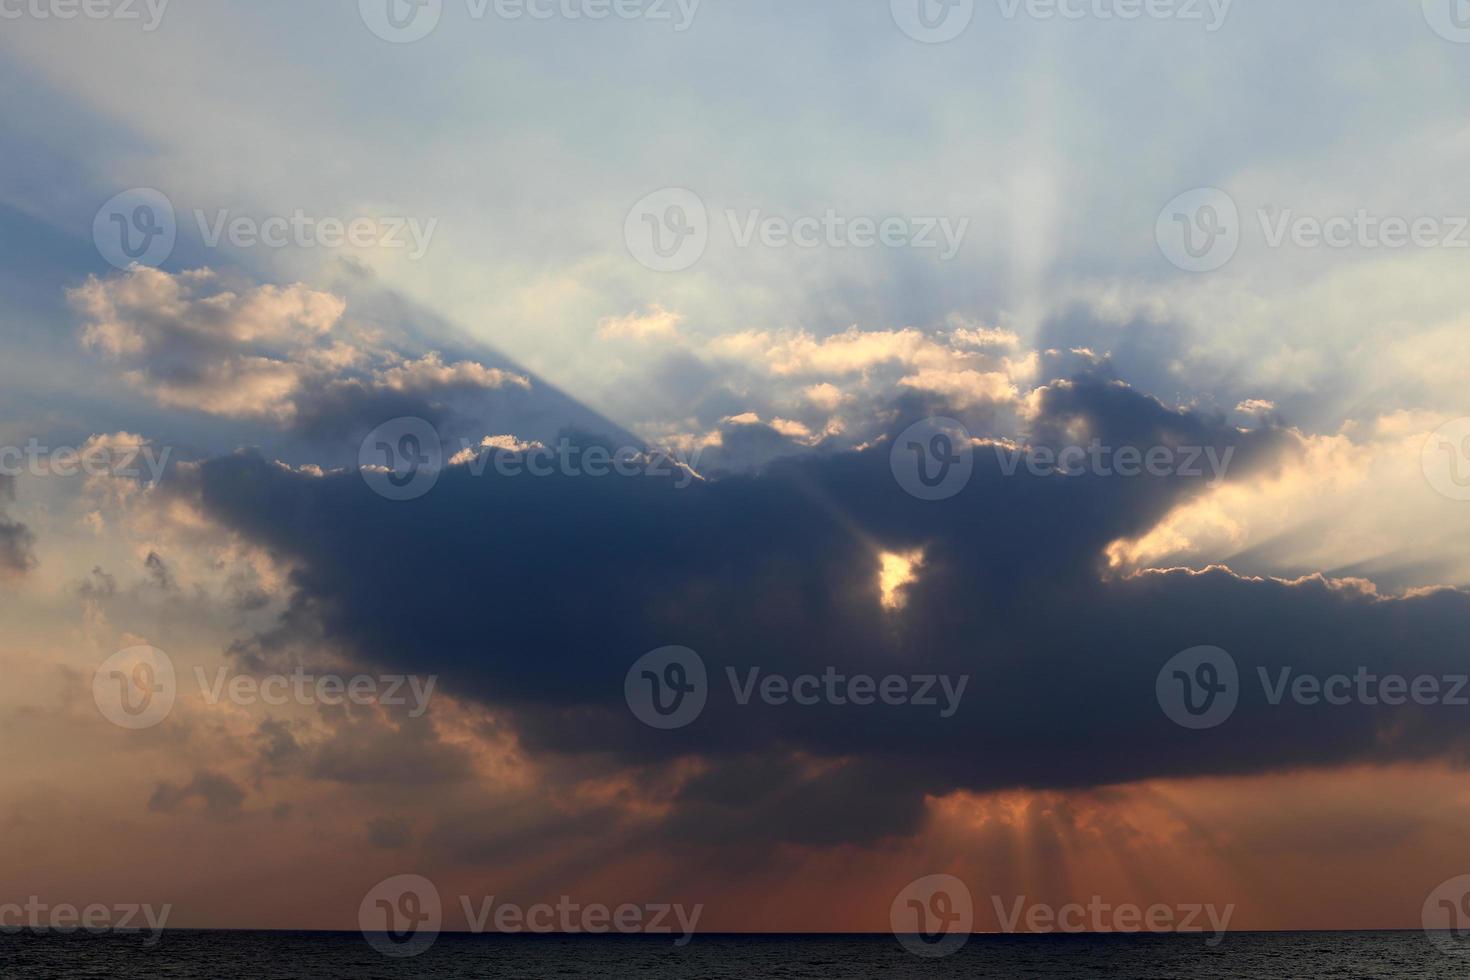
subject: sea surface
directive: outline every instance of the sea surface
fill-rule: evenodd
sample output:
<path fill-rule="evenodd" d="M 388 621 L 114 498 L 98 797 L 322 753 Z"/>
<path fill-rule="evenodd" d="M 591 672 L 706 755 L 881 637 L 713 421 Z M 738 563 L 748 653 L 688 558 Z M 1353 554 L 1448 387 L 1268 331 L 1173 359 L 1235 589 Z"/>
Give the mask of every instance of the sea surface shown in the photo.
<path fill-rule="evenodd" d="M 274 980 L 449 980 L 453 978 L 754 978 L 1116 977 L 1137 978 L 1462 978 L 1470 976 L 1470 958 L 1444 952 L 1420 932 L 1309 933 L 1232 933 L 1213 949 L 1200 936 L 975 936 L 955 955 L 925 960 L 906 951 L 891 936 L 702 936 L 679 949 L 666 937 L 603 937 L 442 935 L 428 952 L 398 961 L 379 954 L 358 934 L 170 930 L 150 947 L 142 935 L 0 934 L 0 978 L 121 978 L 125 980 L 224 980 L 259 977 Z"/>

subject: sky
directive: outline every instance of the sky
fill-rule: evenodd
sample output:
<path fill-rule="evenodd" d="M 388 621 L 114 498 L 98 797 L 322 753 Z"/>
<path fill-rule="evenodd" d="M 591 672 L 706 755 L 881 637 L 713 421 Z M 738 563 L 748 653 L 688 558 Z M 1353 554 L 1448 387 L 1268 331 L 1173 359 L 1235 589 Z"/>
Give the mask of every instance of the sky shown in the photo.
<path fill-rule="evenodd" d="M 0 821 L 0 896 L 172 906 L 172 926 L 359 929 L 363 897 L 394 876 L 421 875 L 443 896 L 445 929 L 466 926 L 457 897 L 703 906 L 702 930 L 889 932 L 896 895 L 928 875 L 964 882 L 980 929 L 1005 928 L 992 901 L 1231 904 L 1233 929 L 1420 928 L 1430 895 L 1470 869 L 1464 638 L 1470 625 L 1469 277 L 1470 21 L 1459 1 L 866 0 L 844 3 L 747 0 L 0 1 Z"/>

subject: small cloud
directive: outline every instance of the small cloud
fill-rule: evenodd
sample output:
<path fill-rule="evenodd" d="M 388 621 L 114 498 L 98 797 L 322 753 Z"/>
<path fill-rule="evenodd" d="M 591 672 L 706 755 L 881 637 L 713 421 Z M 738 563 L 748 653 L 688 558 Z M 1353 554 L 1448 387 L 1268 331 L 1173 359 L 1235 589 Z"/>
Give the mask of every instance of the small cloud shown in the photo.
<path fill-rule="evenodd" d="M 966 369 L 960 370 L 928 369 L 918 371 L 900 379 L 898 384 L 942 395 L 957 407 L 967 407 L 986 402 L 1004 402 L 1013 401 L 1019 397 L 1019 392 L 1007 374 L 999 372 L 984 372 Z"/>
<path fill-rule="evenodd" d="M 1277 406 L 1274 402 L 1262 399 L 1248 399 L 1239 403 L 1236 407 L 1236 411 L 1250 415 L 1265 415 L 1275 411 Z"/>
<path fill-rule="evenodd" d="M 981 327 L 969 328 L 960 327 L 953 331 L 952 337 L 956 345 L 979 348 L 1015 348 L 1019 346 L 1020 340 L 1017 334 L 1006 330 Z"/>
<path fill-rule="evenodd" d="M 644 342 L 656 339 L 669 339 L 675 337 L 683 318 L 681 314 L 667 310 L 659 305 L 654 305 L 644 314 L 631 313 L 625 316 L 604 318 L 599 321 L 598 335 L 602 340 L 629 339 Z"/>
<path fill-rule="evenodd" d="M 544 448 L 544 444 L 538 441 L 523 441 L 513 435 L 503 434 L 484 437 L 477 446 L 468 446 L 453 455 L 449 461 L 449 465 L 454 466 L 464 465 L 473 461 L 485 450 L 490 449 L 512 453 L 524 453 L 536 449 Z"/>
<path fill-rule="evenodd" d="M 843 393 L 835 385 L 828 383 L 819 383 L 806 388 L 803 393 L 807 401 L 818 408 L 828 411 L 834 411 L 844 399 Z"/>
<path fill-rule="evenodd" d="M 168 782 L 159 782 L 149 802 L 148 808 L 151 812 L 166 813 L 178 812 L 189 801 L 197 799 L 201 801 L 207 814 L 219 818 L 230 816 L 238 813 L 246 795 L 244 790 L 229 777 L 205 770 L 198 772 L 190 783 L 184 786 L 177 786 Z"/>
<path fill-rule="evenodd" d="M 529 390 L 532 384 L 526 376 L 494 368 L 488 368 L 476 362 L 466 360 L 447 365 L 438 352 L 431 352 L 418 360 L 405 361 L 374 374 L 371 385 L 376 389 L 404 393 L 424 393 L 443 388 L 456 387 L 495 389 L 511 386 Z"/>
<path fill-rule="evenodd" d="M 78 595 L 83 598 L 96 600 L 110 598 L 116 594 L 117 588 L 117 580 L 114 576 L 104 571 L 100 565 L 93 567 L 90 578 L 80 583 L 77 588 Z"/>
<path fill-rule="evenodd" d="M 144 563 L 155 585 L 163 591 L 168 592 L 177 590 L 177 584 L 169 568 L 162 558 L 155 551 L 149 551 Z"/>

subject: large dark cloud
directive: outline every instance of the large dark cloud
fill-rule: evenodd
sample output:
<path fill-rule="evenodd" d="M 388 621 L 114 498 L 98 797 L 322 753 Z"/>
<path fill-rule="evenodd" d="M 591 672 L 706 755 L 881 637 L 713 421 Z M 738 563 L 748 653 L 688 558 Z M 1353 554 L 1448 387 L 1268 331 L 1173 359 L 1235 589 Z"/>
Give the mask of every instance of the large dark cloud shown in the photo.
<path fill-rule="evenodd" d="M 972 482 L 953 499 L 930 503 L 907 496 L 892 476 L 887 443 L 861 451 L 785 458 L 753 476 L 732 476 L 679 489 L 673 477 L 511 478 L 453 468 L 425 498 L 400 503 L 379 498 L 353 473 L 310 478 L 246 453 L 210 461 L 194 474 L 205 505 L 217 519 L 296 562 L 294 619 L 310 621 L 362 661 L 388 669 L 440 674 L 443 689 L 508 711 L 528 751 L 601 757 L 607 766 L 645 766 L 681 756 L 700 756 L 707 768 L 678 795 L 667 830 L 681 836 L 857 840 L 910 830 L 921 816 L 923 794 L 965 789 L 1093 786 L 1158 776 L 1230 773 L 1458 755 L 1465 745 L 1462 707 L 1271 707 L 1259 694 L 1256 667 L 1304 672 L 1453 673 L 1465 670 L 1460 641 L 1470 624 L 1470 596 L 1449 590 L 1389 599 L 1314 577 L 1296 583 L 1239 577 L 1226 569 L 1111 575 L 1103 552 L 1112 541 L 1145 533 L 1174 507 L 1203 489 L 1200 477 L 1007 475 L 987 448 L 977 449 Z M 1203 446 L 1234 451 L 1230 480 L 1256 480 L 1291 458 L 1297 443 L 1281 429 L 1241 431 L 1214 417 L 1174 411 L 1114 380 L 1086 376 L 1046 389 L 1032 439 L 1056 444 L 1081 431 L 1109 446 Z M 731 697 L 724 670 L 819 674 L 830 665 L 847 674 L 942 673 L 972 677 L 958 714 L 944 719 L 934 707 L 738 706 Z M 1155 700 L 1155 677 L 1171 655 L 1199 644 L 1227 648 L 1249 680 L 1235 717 L 1214 731 L 1188 732 L 1169 721 Z M 623 703 L 623 675 L 640 654 L 672 643 L 693 647 L 710 667 L 712 694 L 703 715 L 686 729 L 662 733 L 639 724 Z M 885 610 L 879 602 L 879 552 L 921 549 L 927 558 L 903 609 Z M 943 406 L 906 404 L 896 414 L 894 430 Z"/>

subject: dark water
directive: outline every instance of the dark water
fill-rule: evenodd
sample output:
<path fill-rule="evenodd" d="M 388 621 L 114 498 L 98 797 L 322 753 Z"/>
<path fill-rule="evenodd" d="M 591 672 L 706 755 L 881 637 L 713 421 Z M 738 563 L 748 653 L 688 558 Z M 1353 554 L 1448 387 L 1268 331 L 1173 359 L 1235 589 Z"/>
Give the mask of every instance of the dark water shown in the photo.
<path fill-rule="evenodd" d="M 664 978 L 850 978 L 967 977 L 1288 978 L 1311 977 L 1460 978 L 1470 976 L 1470 959 L 1445 954 L 1419 932 L 1353 933 L 1235 933 L 1212 949 L 1198 936 L 1104 936 L 974 937 L 958 954 L 929 961 L 906 952 L 889 936 L 819 937 L 702 936 L 685 948 L 675 948 L 667 938 L 442 935 L 430 950 L 413 959 L 391 960 L 377 953 L 358 934 L 189 931 L 169 931 L 150 949 L 138 935 L 0 935 L 0 978 L 134 978 L 316 980 L 633 977 Z"/>

